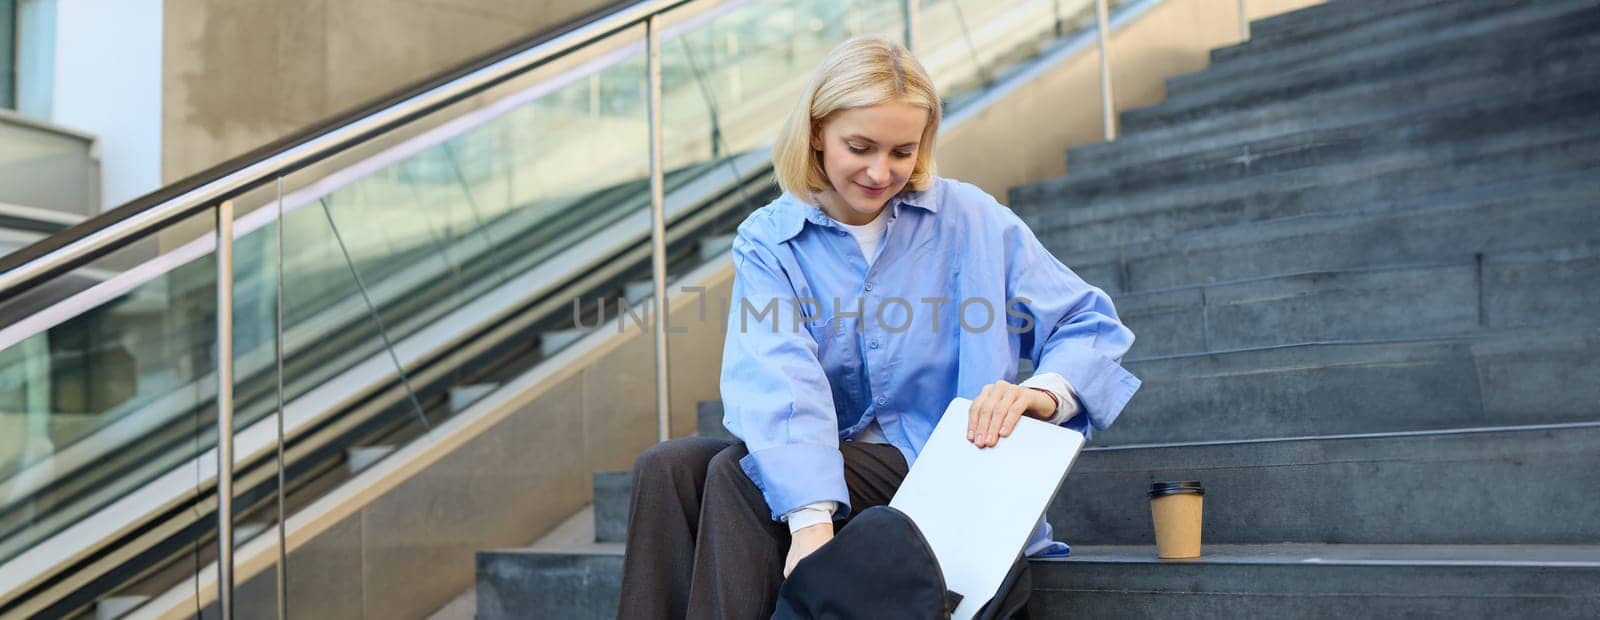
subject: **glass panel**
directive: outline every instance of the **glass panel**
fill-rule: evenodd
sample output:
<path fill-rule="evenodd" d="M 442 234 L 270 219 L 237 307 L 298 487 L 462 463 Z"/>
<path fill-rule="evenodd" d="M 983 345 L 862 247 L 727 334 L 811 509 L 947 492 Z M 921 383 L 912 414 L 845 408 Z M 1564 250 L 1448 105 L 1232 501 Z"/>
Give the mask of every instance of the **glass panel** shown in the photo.
<path fill-rule="evenodd" d="M 731 204 L 682 218 L 671 235 L 669 279 L 674 279 L 705 261 L 724 258 L 734 230 L 750 212 L 776 197 L 767 150 L 823 56 L 837 43 L 853 35 L 870 32 L 900 39 L 905 29 L 902 3 L 890 0 L 784 2 L 765 0 L 739 4 L 728 10 L 687 17 L 668 16 L 662 48 L 665 157 L 669 174 L 684 179 L 675 185 L 689 191 L 708 185 L 733 188 Z M 685 182 L 691 177 L 701 181 L 692 187 Z"/>
<path fill-rule="evenodd" d="M 924 0 L 919 24 L 922 48 L 919 56 L 933 77 L 943 97 L 958 108 L 960 99 L 976 93 L 1005 76 L 1010 69 L 1049 50 L 1063 38 L 1095 27 L 1095 0 Z M 1119 3 L 1112 0 L 1107 7 L 1113 11 Z"/>
<path fill-rule="evenodd" d="M 290 511 L 331 491 L 488 394 L 510 377 L 572 341 L 549 334 L 552 321 L 571 317 L 567 305 L 555 303 L 563 287 L 607 269 L 610 258 L 639 248 L 647 233 L 648 172 L 643 47 L 623 45 L 618 53 L 584 53 L 496 88 L 495 92 L 286 179 L 285 348 L 289 433 L 296 445 L 288 486 Z M 339 523 L 287 559 L 290 616 L 333 617 L 362 608 L 360 575 L 339 568 L 364 561 L 374 582 L 383 583 L 385 571 L 415 571 L 414 559 L 440 540 L 484 536 L 482 515 L 409 507 L 404 493 L 358 515 L 359 529 Z M 401 616 L 437 593 L 421 589 L 366 598 L 368 615 Z M 428 506 L 469 505 L 449 498 L 482 489 L 467 486 L 431 490 Z M 619 41 L 642 41 L 642 27 L 616 35 Z M 368 338 L 349 326 L 369 326 Z"/>
<path fill-rule="evenodd" d="M 215 214 L 203 213 L 83 267 L 40 284 L 0 305 L 0 417 L 0 517 L 0 562 L 27 552 L 42 565 L 54 566 L 74 552 L 90 550 L 107 534 L 121 527 L 124 507 L 111 505 L 138 489 L 155 488 L 175 499 L 195 496 L 196 473 L 190 460 L 213 444 L 215 268 L 209 252 Z M 85 588 L 53 609 L 63 612 L 95 604 L 107 591 Z M 176 267 L 151 280 L 126 267 L 155 261 Z M 34 605 L 39 601 L 18 598 L 5 605 Z"/>

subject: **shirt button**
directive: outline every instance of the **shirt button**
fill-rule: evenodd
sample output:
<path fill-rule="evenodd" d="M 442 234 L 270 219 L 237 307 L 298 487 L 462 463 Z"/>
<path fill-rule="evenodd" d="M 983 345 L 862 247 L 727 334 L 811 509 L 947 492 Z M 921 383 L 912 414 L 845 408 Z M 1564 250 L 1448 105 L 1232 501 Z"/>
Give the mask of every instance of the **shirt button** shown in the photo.
<path fill-rule="evenodd" d="M 878 396 L 875 402 L 879 405 L 885 405 L 887 401 L 887 398 L 883 396 Z"/>
<path fill-rule="evenodd" d="M 872 291 L 873 289 L 873 285 L 871 282 L 867 282 L 865 286 L 865 290 L 868 291 Z"/>
<path fill-rule="evenodd" d="M 848 233 L 842 230 L 839 230 L 835 233 L 839 236 L 844 236 Z"/>
<path fill-rule="evenodd" d="M 876 340 L 874 340 L 869 343 L 870 348 L 875 349 L 879 348 L 879 342 Z"/>

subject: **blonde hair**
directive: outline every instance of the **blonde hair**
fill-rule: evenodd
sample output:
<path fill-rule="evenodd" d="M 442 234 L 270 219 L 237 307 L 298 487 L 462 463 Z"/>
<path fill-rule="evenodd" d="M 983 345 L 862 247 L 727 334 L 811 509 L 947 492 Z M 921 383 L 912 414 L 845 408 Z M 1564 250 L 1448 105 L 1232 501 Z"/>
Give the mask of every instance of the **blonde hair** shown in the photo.
<path fill-rule="evenodd" d="M 841 43 L 831 50 L 814 73 L 806 90 L 779 132 L 772 155 L 776 179 L 782 190 L 803 198 L 830 187 L 819 152 L 812 148 L 812 139 L 822 120 L 837 111 L 899 101 L 928 110 L 928 120 L 921 137 L 915 164 L 904 191 L 919 191 L 929 186 L 935 174 L 934 147 L 941 116 L 940 102 L 931 79 L 921 65 L 904 46 L 879 35 L 858 35 Z"/>

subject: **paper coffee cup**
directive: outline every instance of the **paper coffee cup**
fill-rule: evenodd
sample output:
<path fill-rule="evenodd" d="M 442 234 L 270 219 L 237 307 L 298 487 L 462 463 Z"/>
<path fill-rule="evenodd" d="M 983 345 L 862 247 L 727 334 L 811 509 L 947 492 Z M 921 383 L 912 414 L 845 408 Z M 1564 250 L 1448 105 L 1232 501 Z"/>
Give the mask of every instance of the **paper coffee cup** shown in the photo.
<path fill-rule="evenodd" d="M 1195 558 L 1200 556 L 1203 501 L 1204 489 L 1199 481 L 1170 481 L 1153 483 L 1148 494 L 1150 501 L 1159 558 Z"/>

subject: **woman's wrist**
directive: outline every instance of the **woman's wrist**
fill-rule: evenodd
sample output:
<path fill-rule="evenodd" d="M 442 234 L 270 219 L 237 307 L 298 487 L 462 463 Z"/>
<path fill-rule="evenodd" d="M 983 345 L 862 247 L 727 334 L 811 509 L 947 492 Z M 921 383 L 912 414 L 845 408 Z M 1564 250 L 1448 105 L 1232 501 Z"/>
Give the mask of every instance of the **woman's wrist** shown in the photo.
<path fill-rule="evenodd" d="M 1060 404 L 1053 392 L 1044 388 L 1028 386 L 1033 395 L 1025 415 L 1042 420 L 1051 420 L 1059 409 Z"/>

